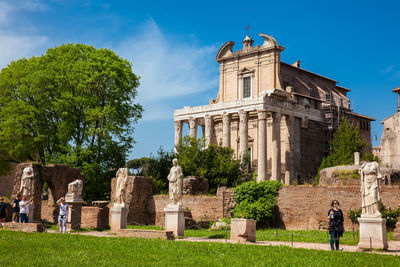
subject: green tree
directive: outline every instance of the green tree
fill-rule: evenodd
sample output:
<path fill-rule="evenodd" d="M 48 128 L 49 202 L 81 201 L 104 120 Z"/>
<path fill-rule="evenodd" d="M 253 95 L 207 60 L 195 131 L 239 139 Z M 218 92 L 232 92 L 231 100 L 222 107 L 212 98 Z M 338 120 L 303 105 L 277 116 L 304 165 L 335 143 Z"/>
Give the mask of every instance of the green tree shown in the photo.
<path fill-rule="evenodd" d="M 240 163 L 240 161 L 235 159 L 234 151 L 233 149 L 211 144 L 206 149 L 204 139 L 196 139 L 185 136 L 182 142 L 177 147 L 177 157 L 180 165 L 183 171 L 184 176 L 192 176 L 190 175 L 205 177 L 209 183 L 209 192 L 214 194 L 219 186 L 225 186 L 232 187 L 242 183 L 245 179 L 246 175 Z"/>
<path fill-rule="evenodd" d="M 319 168 L 317 174 L 314 184 L 319 184 L 319 174 L 322 169 L 335 166 L 342 165 L 346 165 L 350 164 L 354 162 L 354 152 L 361 152 L 363 147 L 368 147 L 368 144 L 364 143 L 361 141 L 358 127 L 352 125 L 348 119 L 344 118 L 341 122 L 338 128 L 334 133 L 332 141 L 330 145 L 332 153 L 328 156 L 323 159 Z M 369 153 L 362 153 L 362 158 L 369 157 Z"/>
<path fill-rule="evenodd" d="M 10 167 L 10 162 L 37 161 L 43 164 L 54 163 L 61 163 L 80 168 L 86 178 L 85 191 L 87 199 L 103 198 L 110 189 L 110 179 L 118 168 L 125 164 L 125 158 L 134 141 L 131 136 L 136 122 L 141 118 L 142 106 L 134 102 L 140 80 L 132 71 L 131 64 L 108 49 L 96 49 L 91 46 L 80 44 L 67 44 L 50 49 L 42 56 L 12 62 L 0 71 L 0 170 L 5 171 Z"/>

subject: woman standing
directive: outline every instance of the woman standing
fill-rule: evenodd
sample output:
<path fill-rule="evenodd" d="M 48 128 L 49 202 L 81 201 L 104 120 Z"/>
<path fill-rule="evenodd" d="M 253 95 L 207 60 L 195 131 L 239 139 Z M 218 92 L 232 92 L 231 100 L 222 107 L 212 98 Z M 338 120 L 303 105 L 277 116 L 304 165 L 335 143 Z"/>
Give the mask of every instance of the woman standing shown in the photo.
<path fill-rule="evenodd" d="M 329 219 L 329 232 L 331 236 L 330 241 L 331 250 L 335 250 L 333 249 L 339 250 L 339 240 L 341 236 L 343 236 L 344 229 L 343 224 L 344 219 L 343 216 L 341 209 L 339 209 L 339 203 L 337 200 L 333 200 L 331 203 L 332 208 L 330 209 L 328 213 Z"/>
<path fill-rule="evenodd" d="M 60 233 L 66 233 L 66 225 L 68 210 L 68 205 L 65 201 L 64 197 L 62 197 L 57 201 L 57 205 L 61 206 L 60 207 L 59 215 L 58 219 L 59 225 L 59 229 Z"/>

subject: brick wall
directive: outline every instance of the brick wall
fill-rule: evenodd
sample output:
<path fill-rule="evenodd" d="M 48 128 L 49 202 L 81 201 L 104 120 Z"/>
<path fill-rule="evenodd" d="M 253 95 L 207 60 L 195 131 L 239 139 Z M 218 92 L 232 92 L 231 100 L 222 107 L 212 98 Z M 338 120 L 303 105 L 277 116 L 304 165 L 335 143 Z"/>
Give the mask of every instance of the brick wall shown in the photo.
<path fill-rule="evenodd" d="M 184 208 L 191 211 L 191 214 L 194 221 L 216 221 L 224 216 L 223 198 L 218 196 L 183 196 L 183 200 L 182 200 Z M 154 195 L 154 211 L 155 219 L 154 223 L 157 225 L 164 225 L 164 213 L 163 211 L 169 202 L 168 195 Z"/>
<path fill-rule="evenodd" d="M 281 220 L 280 224 L 284 228 L 292 230 L 299 229 L 325 229 L 328 225 L 327 213 L 330 208 L 330 204 L 333 199 L 338 199 L 345 218 L 345 228 L 348 232 L 353 228 L 350 219 L 346 216 L 351 207 L 353 210 L 361 208 L 361 195 L 359 186 L 338 187 L 330 186 L 284 186 L 279 192 L 278 201 L 278 205 L 281 216 Z M 400 203 L 400 190 L 398 186 L 384 186 L 381 190 L 381 194 L 382 202 L 386 207 L 397 208 Z"/>
<path fill-rule="evenodd" d="M 107 207 L 85 206 L 82 207 L 81 227 L 102 228 L 106 228 L 109 224 L 109 208 Z"/>

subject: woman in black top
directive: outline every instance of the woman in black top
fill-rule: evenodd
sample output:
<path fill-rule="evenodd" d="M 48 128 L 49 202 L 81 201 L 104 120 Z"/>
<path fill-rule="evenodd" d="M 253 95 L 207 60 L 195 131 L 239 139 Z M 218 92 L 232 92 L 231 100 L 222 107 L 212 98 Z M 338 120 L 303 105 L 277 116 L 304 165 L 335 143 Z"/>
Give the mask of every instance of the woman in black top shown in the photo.
<path fill-rule="evenodd" d="M 332 208 L 330 209 L 328 213 L 329 219 L 329 232 L 331 236 L 330 242 L 331 250 L 335 250 L 333 249 L 339 250 L 339 238 L 344 235 L 343 234 L 344 230 L 343 223 L 344 220 L 342 211 L 339 208 L 339 203 L 337 200 L 333 200 L 331 203 Z M 335 244 L 335 249 L 334 247 Z"/>

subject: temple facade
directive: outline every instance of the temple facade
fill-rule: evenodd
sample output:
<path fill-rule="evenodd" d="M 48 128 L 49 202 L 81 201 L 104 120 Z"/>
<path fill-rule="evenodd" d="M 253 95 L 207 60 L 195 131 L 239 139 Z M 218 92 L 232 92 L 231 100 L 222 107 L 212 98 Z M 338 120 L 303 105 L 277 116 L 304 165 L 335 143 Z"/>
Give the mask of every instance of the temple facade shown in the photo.
<path fill-rule="evenodd" d="M 315 175 L 323 157 L 329 154 L 329 142 L 343 115 L 359 127 L 363 141 L 371 143 L 370 124 L 373 118 L 353 112 L 346 94 L 351 90 L 337 85 L 336 81 L 300 68 L 300 60 L 290 65 L 280 61 L 280 53 L 285 49 L 272 37 L 265 34 L 259 34 L 263 41 L 262 45 L 253 46 L 253 41 L 248 35 L 243 41 L 243 46 L 241 50 L 233 52 L 234 42 L 230 41 L 224 44 L 218 52 L 216 59 L 219 64 L 220 78 L 218 95 L 216 99 L 211 99 L 208 105 L 193 107 L 189 106 L 174 111 L 175 133 L 175 145 L 182 141 L 182 127 L 187 124 L 189 128 L 189 136 L 198 138 L 197 130 L 200 125 L 207 144 L 213 143 L 233 148 L 238 159 L 248 155 L 250 165 L 257 173 L 257 180 L 278 180 L 286 184 L 310 182 Z"/>

